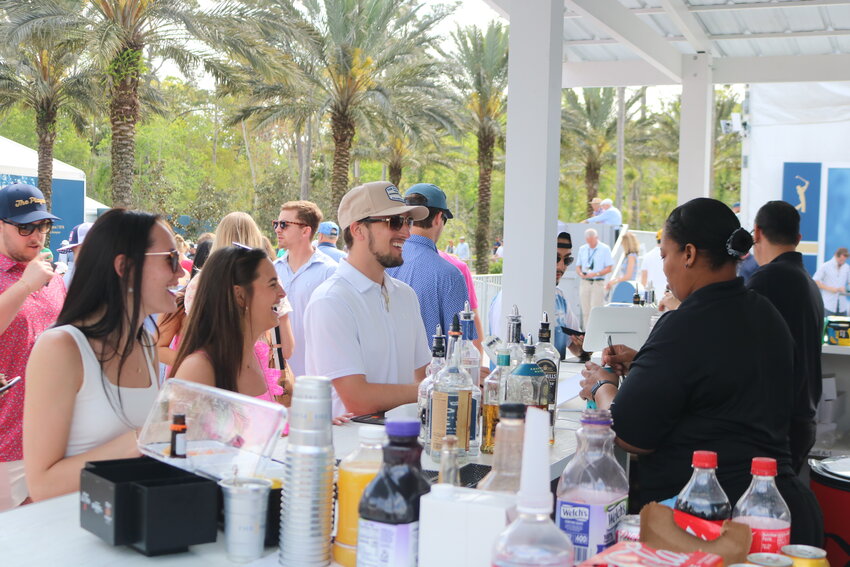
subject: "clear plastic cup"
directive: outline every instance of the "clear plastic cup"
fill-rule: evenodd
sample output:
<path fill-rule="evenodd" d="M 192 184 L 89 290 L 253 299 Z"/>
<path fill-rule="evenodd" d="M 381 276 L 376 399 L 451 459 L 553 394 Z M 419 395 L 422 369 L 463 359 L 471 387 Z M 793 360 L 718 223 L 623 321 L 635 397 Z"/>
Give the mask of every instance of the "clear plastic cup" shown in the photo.
<path fill-rule="evenodd" d="M 225 546 L 228 559 L 234 562 L 245 563 L 261 558 L 263 552 L 266 527 L 266 517 L 271 481 L 257 478 L 236 478 L 223 479 L 218 483 L 222 489 L 224 497 Z"/>

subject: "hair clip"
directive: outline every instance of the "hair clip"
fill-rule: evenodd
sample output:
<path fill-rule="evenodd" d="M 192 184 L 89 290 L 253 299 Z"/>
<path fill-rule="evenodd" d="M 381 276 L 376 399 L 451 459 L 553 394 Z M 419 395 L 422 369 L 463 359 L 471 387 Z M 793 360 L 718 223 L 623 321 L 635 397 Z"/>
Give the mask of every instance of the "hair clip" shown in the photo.
<path fill-rule="evenodd" d="M 729 255 L 734 257 L 739 258 L 745 255 L 748 251 L 742 252 L 733 248 L 732 244 L 734 239 L 736 235 L 740 231 L 747 232 L 745 228 L 739 227 L 733 231 L 729 237 L 726 242 L 726 250 Z"/>
<path fill-rule="evenodd" d="M 252 247 L 246 245 L 235 241 L 234 242 L 233 240 L 232 245 L 240 248 L 246 250 L 252 250 Z"/>

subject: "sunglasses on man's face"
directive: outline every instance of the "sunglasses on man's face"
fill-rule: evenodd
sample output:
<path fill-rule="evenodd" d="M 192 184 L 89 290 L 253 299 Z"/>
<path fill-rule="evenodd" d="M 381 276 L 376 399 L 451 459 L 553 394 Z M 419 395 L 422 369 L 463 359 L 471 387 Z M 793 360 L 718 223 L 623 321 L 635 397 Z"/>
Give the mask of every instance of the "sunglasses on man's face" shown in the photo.
<path fill-rule="evenodd" d="M 167 256 L 166 260 L 170 263 L 170 267 L 173 273 L 178 273 L 181 268 L 180 261 L 180 256 L 178 251 L 174 249 L 168 252 L 160 252 L 146 253 L 145 256 Z"/>
<path fill-rule="evenodd" d="M 360 221 L 360 222 L 367 223 L 386 222 L 391 231 L 399 231 L 406 225 L 408 228 L 412 226 L 414 222 L 413 218 L 408 216 L 394 215 L 389 217 L 367 218 Z"/>
<path fill-rule="evenodd" d="M 11 225 L 17 228 L 19 235 L 26 237 L 32 235 L 37 230 L 42 234 L 46 234 L 50 232 L 53 226 L 53 221 L 49 220 L 38 223 L 33 223 L 19 224 L 9 221 L 3 220 L 4 223 Z"/>
<path fill-rule="evenodd" d="M 574 259 L 572 255 L 572 254 L 563 255 L 559 254 L 557 254 L 557 258 L 556 262 L 560 262 L 563 261 L 565 266 L 567 266 L 571 265 Z"/>
<path fill-rule="evenodd" d="M 296 225 L 304 227 L 309 226 L 308 224 L 299 222 L 291 221 L 279 220 L 272 221 L 274 231 L 279 227 L 281 231 L 286 229 L 289 225 Z"/>

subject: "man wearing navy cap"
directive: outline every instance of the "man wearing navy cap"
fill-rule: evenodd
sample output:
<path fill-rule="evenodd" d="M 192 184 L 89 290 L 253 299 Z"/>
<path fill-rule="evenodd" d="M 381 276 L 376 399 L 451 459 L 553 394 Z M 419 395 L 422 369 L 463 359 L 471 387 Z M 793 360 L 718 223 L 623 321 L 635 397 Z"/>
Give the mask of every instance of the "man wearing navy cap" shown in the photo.
<path fill-rule="evenodd" d="M 411 235 L 404 243 L 402 251 L 404 262 L 401 266 L 387 269 L 387 274 L 410 285 L 418 296 L 422 317 L 429 340 L 433 337 L 437 324 L 441 325 L 444 332 L 450 327 L 453 316 L 464 309 L 465 304 L 469 299 L 465 279 L 458 269 L 439 256 L 436 244 L 448 220 L 453 216 L 447 205 L 445 193 L 434 184 L 421 183 L 412 186 L 405 192 L 405 201 L 410 205 L 419 205 L 428 207 L 429 214 L 425 219 L 416 221 L 411 229 Z M 477 338 L 477 334 L 473 328 L 473 339 Z"/>
<path fill-rule="evenodd" d="M 10 379 L 21 375 L 23 379 L 0 398 L 0 511 L 19 505 L 26 499 L 27 493 L 22 460 L 22 425 L 25 382 L 25 367 L 36 338 L 56 320 L 64 302 L 65 288 L 62 278 L 55 274 L 42 251 L 47 235 L 58 218 L 48 212 L 43 194 L 34 186 L 19 183 L 0 188 L 0 302 L 0 373 Z"/>
<path fill-rule="evenodd" d="M 318 240 L 318 244 L 317 249 L 338 262 L 347 256 L 346 253 L 338 249 L 336 245 L 339 234 L 339 227 L 334 221 L 326 221 L 319 224 L 317 232 Z"/>

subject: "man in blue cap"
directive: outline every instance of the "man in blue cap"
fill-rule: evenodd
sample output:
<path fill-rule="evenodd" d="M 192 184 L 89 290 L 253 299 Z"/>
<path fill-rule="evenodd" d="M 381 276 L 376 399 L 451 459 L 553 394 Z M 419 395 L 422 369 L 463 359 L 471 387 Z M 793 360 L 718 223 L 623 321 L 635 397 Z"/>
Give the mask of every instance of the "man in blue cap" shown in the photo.
<path fill-rule="evenodd" d="M 19 183 L 0 188 L 0 291 L 0 373 L 10 379 L 21 375 L 23 379 L 0 398 L 0 511 L 19 505 L 27 496 L 22 457 L 22 425 L 26 364 L 35 341 L 40 334 L 55 322 L 64 302 L 65 288 L 62 278 L 55 274 L 42 251 L 47 235 L 58 218 L 48 212 L 43 194 L 34 186 Z"/>
<path fill-rule="evenodd" d="M 410 236 L 403 244 L 402 252 L 404 263 L 400 266 L 387 269 L 387 274 L 410 285 L 418 296 L 422 317 L 429 340 L 433 337 L 437 324 L 441 325 L 444 332 L 449 329 L 454 315 L 463 310 L 469 298 L 464 277 L 457 268 L 439 256 L 436 244 L 448 219 L 454 218 L 447 205 L 445 193 L 435 185 L 427 183 L 412 185 L 405 193 L 406 204 L 427 206 L 429 214 L 425 219 L 414 222 Z M 473 330 L 473 339 L 477 338 L 477 333 Z"/>
<path fill-rule="evenodd" d="M 337 263 L 347 256 L 346 253 L 338 249 L 336 244 L 340 233 L 339 227 L 334 221 L 325 221 L 320 223 L 317 232 L 318 244 L 317 249 L 334 259 Z"/>

